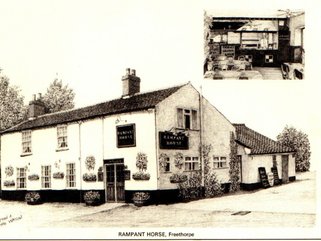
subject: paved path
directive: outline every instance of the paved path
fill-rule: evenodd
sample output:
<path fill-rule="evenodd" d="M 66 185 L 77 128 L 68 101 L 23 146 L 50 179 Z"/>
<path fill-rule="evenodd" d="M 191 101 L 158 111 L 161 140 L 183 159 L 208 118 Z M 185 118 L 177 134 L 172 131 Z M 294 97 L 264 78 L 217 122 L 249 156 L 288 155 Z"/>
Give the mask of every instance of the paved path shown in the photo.
<path fill-rule="evenodd" d="M 65 219 L 62 225 L 67 225 L 73 227 L 127 227 L 313 227 L 315 223 L 316 214 L 315 191 L 315 173 L 300 174 L 300 180 L 287 184 L 266 189 L 262 189 L 251 192 L 240 192 L 236 194 L 209 199 L 204 199 L 187 203 L 180 203 L 168 205 L 149 206 L 138 208 L 130 204 L 125 205 L 112 209 L 102 211 L 94 214 L 84 215 L 75 218 Z M 60 222 L 56 222 L 51 225 L 61 226 Z M 242 211 L 241 215 L 232 215 Z"/>

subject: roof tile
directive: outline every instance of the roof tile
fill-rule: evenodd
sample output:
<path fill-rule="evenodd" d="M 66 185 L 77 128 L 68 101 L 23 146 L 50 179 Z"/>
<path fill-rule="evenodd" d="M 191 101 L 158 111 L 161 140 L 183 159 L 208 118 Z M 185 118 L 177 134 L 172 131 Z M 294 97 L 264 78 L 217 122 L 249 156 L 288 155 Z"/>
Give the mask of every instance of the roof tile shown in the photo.
<path fill-rule="evenodd" d="M 160 90 L 144 93 L 140 93 L 129 97 L 121 98 L 86 107 L 82 108 L 59 112 L 40 116 L 35 119 L 25 121 L 9 129 L 3 131 L 2 133 L 6 133 L 44 127 L 49 126 L 87 119 L 120 113 L 123 113 L 135 111 L 144 110 L 155 107 L 159 103 L 177 91 L 177 90 L 186 85 L 187 84 L 182 85 Z"/>
<path fill-rule="evenodd" d="M 292 149 L 282 145 L 275 141 L 249 128 L 243 124 L 233 124 L 236 129 L 236 141 L 242 145 L 251 149 L 251 154 L 265 154 L 282 153 L 293 152 L 293 150 Z"/>

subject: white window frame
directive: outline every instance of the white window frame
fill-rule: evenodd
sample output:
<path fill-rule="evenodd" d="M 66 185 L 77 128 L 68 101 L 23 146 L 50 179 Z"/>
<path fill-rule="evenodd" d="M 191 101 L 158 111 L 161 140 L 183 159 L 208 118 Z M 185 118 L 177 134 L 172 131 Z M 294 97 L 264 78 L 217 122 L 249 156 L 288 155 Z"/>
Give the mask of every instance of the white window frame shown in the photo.
<path fill-rule="evenodd" d="M 17 182 L 17 189 L 26 189 L 27 187 L 27 181 L 26 168 L 24 167 L 22 168 L 17 168 L 17 178 L 16 176 Z"/>
<path fill-rule="evenodd" d="M 32 152 L 32 131 L 30 130 L 25 130 L 27 131 L 22 131 L 22 154 L 31 154 Z"/>
<path fill-rule="evenodd" d="M 177 114 L 177 127 L 181 129 L 197 130 L 198 128 L 198 112 L 196 109 L 188 108 L 182 108 L 178 107 L 176 112 Z M 187 118 L 189 118 L 189 128 L 187 125 Z"/>
<path fill-rule="evenodd" d="M 227 168 L 227 158 L 224 156 L 213 156 L 213 168 L 216 169 L 223 169 Z"/>
<path fill-rule="evenodd" d="M 43 165 L 45 166 L 41 166 L 41 187 L 44 189 L 50 189 L 51 187 L 51 165 Z"/>
<path fill-rule="evenodd" d="M 76 164 L 74 163 L 66 163 L 66 187 L 69 188 L 75 188 L 76 186 Z"/>
<path fill-rule="evenodd" d="M 68 134 L 67 125 L 61 125 L 57 126 L 57 143 L 58 149 L 67 149 L 68 147 Z"/>
<path fill-rule="evenodd" d="M 185 157 L 184 166 L 184 170 L 187 171 L 199 171 L 200 169 L 200 164 L 199 157 L 193 157 L 187 156 Z"/>

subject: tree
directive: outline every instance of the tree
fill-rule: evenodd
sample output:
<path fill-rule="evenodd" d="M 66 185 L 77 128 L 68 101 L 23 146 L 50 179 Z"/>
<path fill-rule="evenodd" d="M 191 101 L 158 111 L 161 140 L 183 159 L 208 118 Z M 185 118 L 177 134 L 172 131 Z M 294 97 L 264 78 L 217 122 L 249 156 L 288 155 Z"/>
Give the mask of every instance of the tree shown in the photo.
<path fill-rule="evenodd" d="M 10 86 L 9 78 L 5 75 L 1 75 L 1 70 L 0 73 L 0 131 L 11 127 L 20 122 L 25 118 L 27 109 L 24 105 L 24 97 L 20 94 L 20 90 L 15 86 Z"/>
<path fill-rule="evenodd" d="M 46 107 L 47 111 L 51 113 L 74 108 L 74 100 L 75 94 L 72 89 L 68 88 L 68 85 L 63 85 L 62 80 L 58 81 L 57 77 L 50 85 L 45 94 L 43 100 Z"/>
<path fill-rule="evenodd" d="M 309 143 L 308 135 L 306 134 L 301 131 L 299 131 L 293 127 L 286 126 L 283 130 L 277 137 L 277 141 L 281 144 L 287 147 L 292 148 L 295 152 L 294 156 L 295 154 L 296 171 L 305 172 L 305 171 L 309 171 L 310 165 L 310 154 L 311 156 L 310 147 L 310 141 Z"/>
<path fill-rule="evenodd" d="M 211 32 L 210 28 L 212 27 L 212 18 L 205 10 L 204 13 L 204 34 L 203 38 L 204 44 L 204 58 L 205 56 L 204 63 L 204 75 L 207 70 L 207 62 L 209 61 L 210 57 L 210 45 L 209 47 L 211 33 L 209 32 Z"/>

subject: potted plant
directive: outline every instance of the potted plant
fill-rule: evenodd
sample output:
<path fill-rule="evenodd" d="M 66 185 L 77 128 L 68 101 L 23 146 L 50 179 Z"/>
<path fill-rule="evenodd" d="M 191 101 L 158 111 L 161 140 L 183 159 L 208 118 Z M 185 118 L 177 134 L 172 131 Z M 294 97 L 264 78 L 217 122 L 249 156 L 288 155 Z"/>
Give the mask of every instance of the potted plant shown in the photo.
<path fill-rule="evenodd" d="M 96 169 L 95 168 L 95 163 L 96 165 L 95 161 L 95 157 L 91 155 L 92 156 L 87 156 L 85 162 L 86 167 L 88 171 Z"/>
<path fill-rule="evenodd" d="M 169 156 L 165 153 L 161 153 L 159 156 L 159 164 L 162 171 L 165 171 L 167 163 L 168 157 Z"/>
<path fill-rule="evenodd" d="M 187 175 L 183 174 L 172 174 L 174 175 L 170 176 L 170 182 L 173 183 L 181 183 L 187 181 Z"/>
<path fill-rule="evenodd" d="M 145 173 L 147 169 L 147 162 L 148 164 L 147 155 L 145 153 L 141 153 L 141 152 L 137 154 L 136 159 L 136 167 L 140 170 L 132 175 L 134 180 L 149 180 L 150 178 L 150 174 L 146 173 Z"/>
<path fill-rule="evenodd" d="M 7 166 L 5 169 L 5 173 L 7 177 L 11 177 L 12 176 L 14 172 L 14 168 L 11 166 Z"/>
<path fill-rule="evenodd" d="M 28 176 L 28 180 L 33 181 L 39 180 L 39 175 L 37 174 L 33 174 Z"/>
<path fill-rule="evenodd" d="M 100 204 L 101 203 L 100 196 L 99 192 L 97 191 L 89 191 L 84 194 L 84 200 L 87 206 L 96 206 Z"/>
<path fill-rule="evenodd" d="M 97 175 L 93 173 L 87 173 L 83 174 L 83 180 L 87 182 L 96 182 L 97 178 Z"/>
<path fill-rule="evenodd" d="M 8 180 L 4 181 L 4 184 L 2 184 L 6 187 L 11 187 L 15 186 L 15 181 L 13 180 Z"/>
<path fill-rule="evenodd" d="M 147 192 L 135 192 L 132 199 L 134 203 L 135 206 L 140 207 L 144 205 L 150 198 L 150 194 Z"/>
<path fill-rule="evenodd" d="M 41 197 L 39 193 L 37 192 L 28 192 L 25 196 L 25 202 L 26 200 L 27 204 L 32 205 L 40 204 L 41 202 Z"/>
<path fill-rule="evenodd" d="M 56 179 L 63 179 L 64 177 L 64 173 L 62 172 L 57 172 L 53 173 L 53 178 Z"/>
<path fill-rule="evenodd" d="M 149 180 L 150 178 L 150 174 L 141 172 L 137 172 L 132 175 L 132 176 L 134 180 Z"/>
<path fill-rule="evenodd" d="M 180 169 L 181 169 L 184 163 L 183 158 L 183 154 L 181 152 L 177 152 L 174 156 L 174 162 L 176 167 Z"/>

